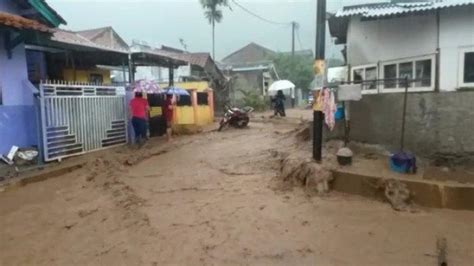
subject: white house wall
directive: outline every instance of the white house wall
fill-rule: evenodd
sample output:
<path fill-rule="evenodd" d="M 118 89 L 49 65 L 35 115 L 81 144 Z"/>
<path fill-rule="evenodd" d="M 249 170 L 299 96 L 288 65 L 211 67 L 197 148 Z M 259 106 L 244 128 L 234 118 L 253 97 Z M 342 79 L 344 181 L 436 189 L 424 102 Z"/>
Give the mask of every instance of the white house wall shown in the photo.
<path fill-rule="evenodd" d="M 474 47 L 474 7 L 465 7 L 442 10 L 440 14 L 440 79 L 440 89 L 447 91 L 453 91 L 459 87 L 460 55 L 460 49 L 468 47 Z"/>
<path fill-rule="evenodd" d="M 433 54 L 436 52 L 437 34 L 435 15 L 410 16 L 393 19 L 384 19 L 369 21 L 362 21 L 357 17 L 353 17 L 349 26 L 347 45 L 347 52 L 348 62 L 351 66 L 375 64 L 381 61 L 387 61 L 424 55 Z"/>
<path fill-rule="evenodd" d="M 169 68 L 144 66 L 142 67 L 137 67 L 135 75 L 136 80 L 144 79 L 151 80 L 156 80 L 160 82 L 169 82 Z M 191 69 L 189 65 L 181 66 L 174 70 L 174 81 L 177 82 L 182 77 L 189 77 L 191 74 Z"/>

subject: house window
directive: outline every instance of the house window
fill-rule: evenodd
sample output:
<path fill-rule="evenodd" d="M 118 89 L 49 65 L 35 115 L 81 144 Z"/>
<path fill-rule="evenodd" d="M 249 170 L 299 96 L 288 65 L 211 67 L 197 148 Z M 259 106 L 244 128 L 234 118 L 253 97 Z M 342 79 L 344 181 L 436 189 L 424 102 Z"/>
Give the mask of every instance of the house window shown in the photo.
<path fill-rule="evenodd" d="M 208 105 L 208 93 L 204 92 L 198 92 L 197 95 L 197 104 L 200 105 Z"/>
<path fill-rule="evenodd" d="M 361 66 L 353 67 L 352 70 L 352 76 L 351 78 L 353 82 L 357 84 L 359 83 L 363 83 L 362 88 L 364 93 L 377 93 L 377 84 L 375 80 L 377 80 L 377 69 L 376 65 L 369 65 L 365 66 Z M 374 82 L 369 82 L 372 81 Z"/>
<path fill-rule="evenodd" d="M 178 98 L 177 102 L 177 106 L 192 106 L 192 101 L 191 97 L 192 93 L 192 90 L 187 90 L 189 94 L 190 95 L 179 95 Z"/>
<path fill-rule="evenodd" d="M 465 54 L 464 67 L 464 78 L 463 82 L 466 83 L 474 83 L 474 52 L 470 52 Z"/>
<path fill-rule="evenodd" d="M 397 77 L 397 66 L 396 64 L 392 64 L 390 65 L 385 65 L 384 68 L 384 79 L 388 79 L 387 80 L 391 79 L 395 80 Z M 396 88 L 396 82 L 394 81 L 386 81 L 384 84 L 384 88 L 389 89 Z"/>
<path fill-rule="evenodd" d="M 431 60 L 421 60 L 415 62 L 416 73 L 415 80 L 416 78 L 415 86 L 418 87 L 431 87 L 431 77 L 432 75 Z"/>
<path fill-rule="evenodd" d="M 409 84 L 409 90 L 414 91 L 428 91 L 434 89 L 434 75 L 432 70 L 434 69 L 434 56 L 423 57 L 403 60 L 392 62 L 383 63 L 383 71 L 382 75 L 385 80 L 382 91 L 385 92 L 400 92 L 405 90 L 405 82 L 401 80 L 395 82 L 395 79 L 405 79 L 412 80 Z M 389 79 L 394 79 L 393 82 Z"/>
<path fill-rule="evenodd" d="M 460 68 L 460 78 L 459 76 L 460 83 L 460 87 L 474 87 L 474 47 L 472 47 L 468 49 L 462 49 L 461 51 L 460 62 L 459 70 Z"/>

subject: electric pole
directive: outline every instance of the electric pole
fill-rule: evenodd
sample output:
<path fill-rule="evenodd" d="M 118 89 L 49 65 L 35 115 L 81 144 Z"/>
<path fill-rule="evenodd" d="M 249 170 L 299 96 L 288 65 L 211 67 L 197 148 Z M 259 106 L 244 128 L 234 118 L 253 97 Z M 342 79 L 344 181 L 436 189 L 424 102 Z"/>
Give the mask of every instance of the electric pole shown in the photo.
<path fill-rule="evenodd" d="M 319 92 L 314 94 L 313 115 L 313 159 L 320 163 L 322 159 L 322 148 L 323 126 L 324 116 L 320 106 L 318 106 L 316 100 L 322 88 L 326 85 L 325 48 L 326 22 L 326 0 L 317 0 L 316 35 L 315 59 L 314 68 L 316 83 L 316 88 L 319 88 Z"/>
<path fill-rule="evenodd" d="M 295 52 L 295 34 L 297 25 L 298 24 L 294 21 L 291 22 L 292 26 L 292 56 L 294 56 Z"/>

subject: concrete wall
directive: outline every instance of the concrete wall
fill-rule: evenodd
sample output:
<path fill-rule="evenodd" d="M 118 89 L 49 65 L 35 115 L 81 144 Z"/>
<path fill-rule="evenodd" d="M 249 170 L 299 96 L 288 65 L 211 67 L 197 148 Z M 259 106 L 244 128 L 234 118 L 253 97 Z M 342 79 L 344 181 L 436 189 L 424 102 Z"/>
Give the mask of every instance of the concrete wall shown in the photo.
<path fill-rule="evenodd" d="M 474 122 L 474 110 L 473 106 L 474 100 L 474 91 L 467 91 L 463 92 L 423 93 L 409 93 L 408 98 L 406 129 L 406 148 L 418 154 L 433 157 L 456 154 L 456 156 L 474 156 L 474 140 L 473 136 Z M 403 94 L 379 94 L 377 95 L 365 95 L 361 101 L 351 103 L 351 139 L 374 144 L 381 144 L 395 151 L 399 149 L 402 116 Z M 340 131 L 331 134 L 337 134 L 342 135 Z"/>
<path fill-rule="evenodd" d="M 371 64 L 375 64 L 381 61 L 386 61 L 436 53 L 437 36 L 436 19 L 436 15 L 412 15 L 404 17 L 392 19 L 384 19 L 368 21 L 362 21 L 357 17 L 353 17 L 350 22 L 347 39 L 347 55 L 348 63 L 352 66 Z"/>
<path fill-rule="evenodd" d="M 440 68 L 441 77 L 440 82 L 440 87 L 446 90 L 452 91 L 459 87 L 460 81 L 458 75 L 460 63 L 460 48 L 474 47 L 474 6 L 464 7 L 442 10 L 440 16 Z"/>

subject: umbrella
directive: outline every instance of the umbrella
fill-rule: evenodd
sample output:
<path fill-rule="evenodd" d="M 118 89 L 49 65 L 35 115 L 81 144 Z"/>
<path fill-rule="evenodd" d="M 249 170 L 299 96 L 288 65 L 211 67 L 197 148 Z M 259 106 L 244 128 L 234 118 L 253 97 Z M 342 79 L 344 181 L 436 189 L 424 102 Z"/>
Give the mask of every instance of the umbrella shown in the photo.
<path fill-rule="evenodd" d="M 152 81 L 143 80 L 139 80 L 134 83 L 133 87 L 134 92 L 144 92 L 148 93 L 153 94 L 163 93 L 164 92 L 159 86 L 156 82 Z"/>
<path fill-rule="evenodd" d="M 273 83 L 272 84 L 268 90 L 270 92 L 275 92 L 281 90 L 285 90 L 294 89 L 295 87 L 295 85 L 291 82 L 287 80 L 280 80 Z"/>
<path fill-rule="evenodd" d="M 186 90 L 181 88 L 173 87 L 167 87 L 166 89 L 165 87 L 166 94 L 171 95 L 175 95 L 190 96 L 189 92 Z"/>

